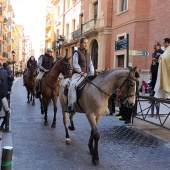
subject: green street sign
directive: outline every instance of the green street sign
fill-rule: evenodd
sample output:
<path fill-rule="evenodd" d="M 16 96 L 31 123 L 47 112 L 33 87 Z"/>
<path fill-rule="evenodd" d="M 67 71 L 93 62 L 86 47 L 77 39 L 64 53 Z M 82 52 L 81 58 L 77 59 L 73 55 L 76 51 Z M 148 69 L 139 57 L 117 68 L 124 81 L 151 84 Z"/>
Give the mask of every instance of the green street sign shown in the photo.
<path fill-rule="evenodd" d="M 127 39 L 121 39 L 123 40 L 115 41 L 115 51 L 125 49 L 127 48 Z"/>
<path fill-rule="evenodd" d="M 149 52 L 145 51 L 141 51 L 133 50 L 129 50 L 129 55 L 142 56 L 148 56 L 149 54 Z"/>

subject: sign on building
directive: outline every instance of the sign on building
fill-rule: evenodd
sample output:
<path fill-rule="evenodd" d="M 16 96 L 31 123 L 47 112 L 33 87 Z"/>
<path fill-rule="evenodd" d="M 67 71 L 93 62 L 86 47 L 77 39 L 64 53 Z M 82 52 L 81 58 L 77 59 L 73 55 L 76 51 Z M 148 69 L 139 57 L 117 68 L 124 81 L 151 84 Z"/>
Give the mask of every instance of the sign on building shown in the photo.
<path fill-rule="evenodd" d="M 115 41 L 115 51 L 125 49 L 127 48 L 127 39 L 121 39 L 123 40 Z"/>

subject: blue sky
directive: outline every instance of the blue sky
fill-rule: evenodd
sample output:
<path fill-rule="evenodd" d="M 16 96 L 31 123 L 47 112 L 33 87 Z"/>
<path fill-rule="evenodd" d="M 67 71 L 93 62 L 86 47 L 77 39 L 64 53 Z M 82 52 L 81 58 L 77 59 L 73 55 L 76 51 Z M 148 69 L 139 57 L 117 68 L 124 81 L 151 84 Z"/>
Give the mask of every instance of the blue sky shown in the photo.
<path fill-rule="evenodd" d="M 41 41 L 44 41 L 44 24 L 46 4 L 46 0 L 11 0 L 11 4 L 12 4 L 15 15 L 15 20 L 16 24 L 23 25 L 25 30 L 25 35 L 30 35 L 33 42 L 33 48 L 35 51 L 35 57 L 37 58 L 39 54 L 40 44 Z"/>

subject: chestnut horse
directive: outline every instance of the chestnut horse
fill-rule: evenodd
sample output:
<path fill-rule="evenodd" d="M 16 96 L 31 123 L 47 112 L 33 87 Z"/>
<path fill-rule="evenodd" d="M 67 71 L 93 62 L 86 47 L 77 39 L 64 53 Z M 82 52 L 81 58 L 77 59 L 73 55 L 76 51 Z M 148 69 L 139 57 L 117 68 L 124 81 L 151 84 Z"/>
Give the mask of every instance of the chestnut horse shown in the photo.
<path fill-rule="evenodd" d="M 35 105 L 35 95 L 36 85 L 36 81 L 37 71 L 38 67 L 35 65 L 36 66 L 31 66 L 31 67 L 27 76 L 26 75 L 25 86 L 27 90 L 27 103 L 31 103 L 29 102 L 32 101 L 32 105 Z"/>
<path fill-rule="evenodd" d="M 59 79 L 59 74 L 62 73 L 65 78 L 70 78 L 72 74 L 72 71 L 70 63 L 70 57 L 65 56 L 65 57 L 55 62 L 47 75 L 42 77 L 41 81 L 40 82 L 40 92 L 41 94 L 39 100 L 40 100 L 41 108 L 41 114 L 44 114 L 45 112 L 44 121 L 45 119 L 44 125 L 47 126 L 48 124 L 47 115 L 48 105 L 52 98 L 52 100 L 54 108 L 54 114 L 53 121 L 51 127 L 54 128 L 56 127 L 56 121 L 57 103 L 56 105 L 59 92 L 60 85 L 59 84 L 60 80 Z"/>
<path fill-rule="evenodd" d="M 133 107 L 135 103 L 136 87 L 136 82 L 139 75 L 137 71 L 136 67 L 131 70 L 127 69 L 117 69 L 106 71 L 105 71 L 97 76 L 93 80 L 88 82 L 85 86 L 79 99 L 78 100 L 79 104 L 75 103 L 74 108 L 75 108 L 75 112 L 84 113 L 85 113 L 91 127 L 91 133 L 88 144 L 90 152 L 92 155 L 92 160 L 93 164 L 97 165 L 99 163 L 98 148 L 98 143 L 100 136 L 97 127 L 97 125 L 108 106 L 108 100 L 109 98 L 113 93 L 117 89 L 121 90 L 121 99 L 122 103 L 126 105 L 128 107 Z M 63 118 L 63 122 L 65 127 L 66 137 L 66 143 L 68 144 L 72 143 L 69 136 L 68 129 L 72 130 L 76 129 L 74 128 L 73 117 L 75 113 L 71 113 L 70 116 L 70 122 L 71 126 L 68 127 L 67 114 L 67 112 L 64 112 L 64 108 L 66 107 L 67 103 L 67 98 L 64 93 L 65 85 L 65 83 L 66 85 L 68 80 L 66 79 L 63 83 L 60 88 L 59 96 L 62 109 Z M 94 144 L 93 146 L 93 142 L 94 140 Z"/>

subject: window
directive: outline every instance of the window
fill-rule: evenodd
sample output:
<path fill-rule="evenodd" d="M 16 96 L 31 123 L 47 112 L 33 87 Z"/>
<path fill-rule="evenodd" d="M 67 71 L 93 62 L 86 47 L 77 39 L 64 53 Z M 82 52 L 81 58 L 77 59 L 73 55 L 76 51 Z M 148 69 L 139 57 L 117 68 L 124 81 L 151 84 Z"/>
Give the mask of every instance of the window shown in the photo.
<path fill-rule="evenodd" d="M 119 7 L 119 13 L 120 13 L 127 10 L 128 8 L 128 0 L 119 0 L 119 5 L 118 3 Z"/>
<path fill-rule="evenodd" d="M 94 6 L 94 19 L 97 19 L 98 11 L 98 3 L 95 3 Z"/>
<path fill-rule="evenodd" d="M 116 66 L 124 68 L 124 55 L 118 55 L 117 57 L 118 61 L 117 59 L 118 63 L 118 65 Z"/>
<path fill-rule="evenodd" d="M 69 24 L 66 24 L 66 35 L 70 34 L 69 33 Z"/>
<path fill-rule="evenodd" d="M 75 26 L 76 28 L 75 24 L 75 20 L 72 20 L 72 31 L 75 31 Z"/>
<path fill-rule="evenodd" d="M 2 4 L 0 4 L 0 15 L 2 15 Z"/>
<path fill-rule="evenodd" d="M 67 9 L 71 8 L 70 7 L 70 0 L 67 0 Z"/>
<path fill-rule="evenodd" d="M 2 52 L 1 47 L 2 49 L 2 41 L 0 41 L 0 54 Z"/>
<path fill-rule="evenodd" d="M 2 34 L 2 22 L 0 22 L 0 34 Z"/>
<path fill-rule="evenodd" d="M 58 13 L 58 18 L 60 15 L 60 7 L 58 5 L 58 11 L 57 9 Z"/>
<path fill-rule="evenodd" d="M 68 54 L 68 49 L 65 49 L 65 52 L 67 56 Z"/>

